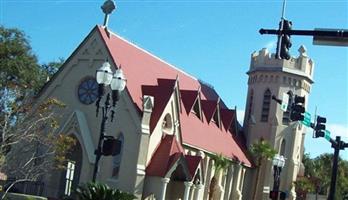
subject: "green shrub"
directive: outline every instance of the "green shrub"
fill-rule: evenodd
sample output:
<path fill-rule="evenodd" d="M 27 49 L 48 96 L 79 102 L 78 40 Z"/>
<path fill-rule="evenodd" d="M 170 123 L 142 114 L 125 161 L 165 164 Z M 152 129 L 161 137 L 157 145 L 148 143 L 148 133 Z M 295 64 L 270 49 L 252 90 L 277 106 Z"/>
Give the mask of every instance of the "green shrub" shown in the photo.
<path fill-rule="evenodd" d="M 77 187 L 76 194 L 77 195 L 79 200 L 97 200 L 95 199 L 102 200 L 132 200 L 136 198 L 134 195 L 123 192 L 117 189 L 113 189 L 109 187 L 105 184 L 89 182 L 87 185 Z"/>

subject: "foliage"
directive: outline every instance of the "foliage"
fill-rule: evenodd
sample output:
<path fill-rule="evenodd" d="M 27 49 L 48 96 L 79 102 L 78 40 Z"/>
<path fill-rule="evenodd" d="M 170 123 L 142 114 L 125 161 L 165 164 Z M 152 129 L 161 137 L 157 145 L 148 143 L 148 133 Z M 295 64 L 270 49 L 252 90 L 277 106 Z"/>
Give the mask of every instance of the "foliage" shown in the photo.
<path fill-rule="evenodd" d="M 97 200 L 95 199 L 102 200 L 132 200 L 136 198 L 134 195 L 123 192 L 117 189 L 113 189 L 109 187 L 105 184 L 90 182 L 86 184 L 88 185 L 83 186 L 79 186 L 76 191 L 79 200 Z"/>
<path fill-rule="evenodd" d="M 211 155 L 211 159 L 214 160 L 215 174 L 217 174 L 221 171 L 219 170 L 225 169 L 230 165 L 230 161 L 223 156 L 222 154 L 217 154 L 219 155 Z"/>
<path fill-rule="evenodd" d="M 261 139 L 256 143 L 254 143 L 251 147 L 250 151 L 252 154 L 256 159 L 256 165 L 259 166 L 262 164 L 262 160 L 267 159 L 265 160 L 271 159 L 275 156 L 276 152 L 269 143 L 265 140 Z"/>
<path fill-rule="evenodd" d="M 315 191 L 315 187 L 316 187 L 312 180 L 306 177 L 300 177 L 294 182 L 295 188 L 297 194 L 297 198 L 300 200 L 305 200 L 306 198 L 306 194 Z"/>
<path fill-rule="evenodd" d="M 62 134 L 57 134 L 58 123 L 57 120 L 58 115 L 56 111 L 63 109 L 64 107 L 60 102 L 54 99 L 48 99 L 36 107 L 30 101 L 22 103 L 17 109 L 26 110 L 16 118 L 16 123 L 12 124 L 9 118 L 12 115 L 10 111 L 4 114 L 4 119 L 0 123 L 1 140 L 0 147 L 0 155 L 2 162 L 0 166 L 0 171 L 6 173 L 8 177 L 14 178 L 16 181 L 8 189 L 8 190 L 16 183 L 24 181 L 37 181 L 46 174 L 46 172 L 56 167 L 62 167 L 66 160 L 65 156 L 73 145 L 74 147 L 76 141 L 72 137 Z"/>
<path fill-rule="evenodd" d="M 303 158 L 303 163 L 305 167 L 305 176 L 309 178 L 313 184 L 317 187 L 317 192 L 322 195 L 326 195 L 329 190 L 331 178 L 333 154 L 326 153 L 312 159 L 310 158 L 309 154 L 305 154 Z M 335 198 L 338 199 L 343 199 L 348 193 L 348 161 L 339 158 L 338 167 Z"/>
<path fill-rule="evenodd" d="M 7 88 L 17 87 L 24 88 L 29 88 L 36 87 L 38 83 L 39 68 L 37 62 L 37 58 L 33 53 L 30 45 L 24 33 L 17 29 L 8 29 L 0 25 L 0 58 L 1 56 L 0 65 L 1 69 L 0 78 L 0 87 L 2 88 L 6 87 Z"/>
<path fill-rule="evenodd" d="M 7 88 L 8 90 L 14 88 L 21 90 L 21 94 L 32 90 L 37 92 L 47 80 L 47 78 L 51 77 L 58 69 L 63 63 L 64 59 L 60 58 L 57 62 L 50 62 L 42 65 L 38 64 L 37 57 L 32 51 L 30 44 L 25 34 L 21 31 L 15 28 L 5 28 L 4 26 L 0 26 L 0 67 L 1 71 L 0 76 L 0 85 L 1 89 Z"/>
<path fill-rule="evenodd" d="M 56 99 L 49 99 L 39 103 L 38 99 L 34 98 L 35 93 L 41 88 L 46 81 L 48 77 L 52 76 L 62 63 L 62 59 L 58 62 L 53 62 L 42 65 L 38 65 L 36 57 L 32 51 L 28 40 L 23 32 L 17 29 L 10 29 L 0 26 L 0 111 L 0 172 L 5 172 L 7 176 L 15 179 L 6 192 L 16 183 L 26 181 L 35 181 L 41 178 L 49 169 L 55 166 L 60 167 L 62 162 L 66 160 L 65 156 L 68 150 L 76 142 L 71 137 L 57 134 L 59 112 L 64 109 L 64 105 Z M 5 195 L 0 195 L 3 199 Z"/>
<path fill-rule="evenodd" d="M 217 155 L 211 155 L 211 159 L 214 160 L 214 166 L 215 170 L 214 175 L 211 180 L 210 185 L 209 200 L 215 199 L 217 189 L 219 180 L 218 179 L 220 172 L 220 171 L 225 169 L 230 165 L 230 161 L 227 159 L 221 154 Z"/>

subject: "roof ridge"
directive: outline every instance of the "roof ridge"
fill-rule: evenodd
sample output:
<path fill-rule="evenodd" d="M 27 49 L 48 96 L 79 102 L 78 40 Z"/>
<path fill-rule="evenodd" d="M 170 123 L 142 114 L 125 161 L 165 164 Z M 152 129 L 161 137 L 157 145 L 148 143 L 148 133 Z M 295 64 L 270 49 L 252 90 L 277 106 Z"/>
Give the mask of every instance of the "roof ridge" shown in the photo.
<path fill-rule="evenodd" d="M 125 42 L 140 50 L 149 55 L 153 57 L 167 65 L 184 74 L 193 79 L 197 81 L 199 81 L 200 80 L 192 75 L 191 75 L 179 68 L 158 57 L 147 50 L 146 50 L 138 45 L 132 42 L 131 42 L 124 38 L 112 31 L 108 28 L 107 32 L 108 31 L 111 34 Z"/>

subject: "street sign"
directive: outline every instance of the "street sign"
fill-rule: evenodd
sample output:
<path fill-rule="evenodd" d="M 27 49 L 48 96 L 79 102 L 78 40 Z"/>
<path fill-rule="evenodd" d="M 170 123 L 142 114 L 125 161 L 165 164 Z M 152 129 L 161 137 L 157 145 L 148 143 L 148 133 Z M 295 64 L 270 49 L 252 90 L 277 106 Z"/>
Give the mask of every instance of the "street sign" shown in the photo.
<path fill-rule="evenodd" d="M 305 112 L 304 115 L 304 120 L 300 122 L 302 123 L 302 124 L 308 127 L 310 127 L 311 123 L 311 114 L 309 112 Z"/>
<path fill-rule="evenodd" d="M 282 109 L 285 113 L 287 111 L 289 99 L 289 95 L 287 93 L 283 93 L 282 103 L 281 106 L 281 111 Z"/>
<path fill-rule="evenodd" d="M 326 130 L 325 129 L 325 133 L 324 138 L 329 141 L 330 141 L 330 133 L 331 135 L 330 131 Z"/>
<path fill-rule="evenodd" d="M 263 191 L 263 193 L 270 193 L 270 187 L 268 186 L 264 186 Z"/>

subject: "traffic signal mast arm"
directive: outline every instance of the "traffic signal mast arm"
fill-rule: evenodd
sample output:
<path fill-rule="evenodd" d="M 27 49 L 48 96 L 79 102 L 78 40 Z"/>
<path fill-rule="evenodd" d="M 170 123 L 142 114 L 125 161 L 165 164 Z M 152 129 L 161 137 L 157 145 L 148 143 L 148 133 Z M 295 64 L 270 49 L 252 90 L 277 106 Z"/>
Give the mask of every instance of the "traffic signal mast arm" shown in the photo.
<path fill-rule="evenodd" d="M 343 29 L 331 30 L 285 30 L 267 29 L 260 29 L 259 32 L 260 34 L 264 34 L 283 35 L 281 34 L 290 35 L 295 35 L 314 36 L 320 36 L 335 37 L 348 39 L 348 31 Z"/>

